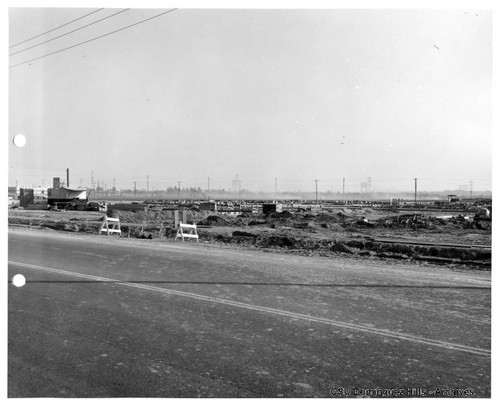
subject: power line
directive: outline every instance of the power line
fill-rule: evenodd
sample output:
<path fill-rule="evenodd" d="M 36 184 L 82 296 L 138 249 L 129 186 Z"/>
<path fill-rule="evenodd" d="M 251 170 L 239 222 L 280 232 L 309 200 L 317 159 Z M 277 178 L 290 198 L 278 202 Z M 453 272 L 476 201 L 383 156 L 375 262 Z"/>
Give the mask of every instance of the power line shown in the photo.
<path fill-rule="evenodd" d="M 33 59 L 18 63 L 8 67 L 13 68 L 22 65 L 53 55 L 85 44 L 116 33 L 148 21 L 154 19 L 171 12 L 172 12 L 178 9 L 174 8 L 167 11 L 140 21 L 110 32 L 93 38 L 73 45 L 41 56 Z"/>
<path fill-rule="evenodd" d="M 54 31 L 70 24 L 74 22 L 82 19 L 88 16 L 98 12 L 104 9 L 105 8 L 101 8 L 99 9 L 84 15 L 76 19 L 69 21 L 69 22 L 54 28 L 50 30 L 38 35 L 22 41 L 10 46 L 9 45 L 9 49 L 27 42 L 29 41 L 40 37 Z"/>
<path fill-rule="evenodd" d="M 320 180 L 316 179 L 312 181 L 316 182 L 315 183 L 315 189 L 316 199 L 316 203 L 318 203 L 318 181 Z"/>
<path fill-rule="evenodd" d="M 42 42 L 21 50 L 8 55 L 10 56 L 14 56 L 15 55 L 26 51 L 42 45 L 73 33 L 98 23 L 102 21 L 113 17 L 126 11 L 131 10 L 129 9 L 125 9 L 118 12 L 100 19 L 88 24 L 68 32 Z"/>

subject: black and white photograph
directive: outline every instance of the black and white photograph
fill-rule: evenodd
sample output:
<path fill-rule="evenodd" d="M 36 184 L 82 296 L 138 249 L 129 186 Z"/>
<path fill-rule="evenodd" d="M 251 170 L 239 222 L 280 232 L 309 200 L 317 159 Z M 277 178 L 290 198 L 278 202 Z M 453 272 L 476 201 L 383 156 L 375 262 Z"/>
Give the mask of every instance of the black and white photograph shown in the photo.
<path fill-rule="evenodd" d="M 5 218 L 4 262 L 8 276 L 5 294 L 5 398 L 130 398 L 439 399 L 492 398 L 492 340 L 493 118 L 494 2 L 430 2 L 376 7 L 365 2 L 312 2 L 142 2 L 9 3 L 3 10 L 5 67 L 5 159 L 8 202 Z"/>

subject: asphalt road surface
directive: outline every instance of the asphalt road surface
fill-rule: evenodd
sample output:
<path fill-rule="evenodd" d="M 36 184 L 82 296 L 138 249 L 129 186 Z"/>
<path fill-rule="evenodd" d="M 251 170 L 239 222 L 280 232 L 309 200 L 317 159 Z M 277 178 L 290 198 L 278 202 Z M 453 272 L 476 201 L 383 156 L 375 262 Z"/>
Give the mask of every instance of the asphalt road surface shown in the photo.
<path fill-rule="evenodd" d="M 28 230 L 9 230 L 9 282 L 15 274 L 23 274 L 28 282 L 22 287 L 8 284 L 8 397 L 339 397 L 343 396 L 490 397 L 491 275 L 488 271 L 459 270 L 382 261 L 300 257 L 292 255 L 208 247 L 191 242 L 164 243 Z"/>

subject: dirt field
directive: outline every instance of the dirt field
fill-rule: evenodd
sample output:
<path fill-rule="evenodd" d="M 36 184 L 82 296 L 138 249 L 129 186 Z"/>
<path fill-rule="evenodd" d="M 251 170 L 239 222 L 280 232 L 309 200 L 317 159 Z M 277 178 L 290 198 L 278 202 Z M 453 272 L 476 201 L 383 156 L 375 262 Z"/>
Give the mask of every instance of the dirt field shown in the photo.
<path fill-rule="evenodd" d="M 188 223 L 197 223 L 200 243 L 237 248 L 287 251 L 293 254 L 330 256 L 347 255 L 352 257 L 426 261 L 446 265 L 463 265 L 487 268 L 491 267 L 491 249 L 483 246 L 491 246 L 491 221 L 476 221 L 460 215 L 449 216 L 375 210 L 368 208 L 340 208 L 334 211 L 315 213 L 307 212 L 291 213 L 286 211 L 269 215 L 244 214 L 234 217 L 206 212 L 186 211 Z M 61 212 L 18 210 L 9 210 L 9 226 L 51 229 L 58 231 L 97 234 L 105 213 L 71 211 Z M 175 240 L 175 233 L 173 211 L 115 211 L 109 215 L 120 217 L 122 237 L 160 240 L 165 242 Z"/>

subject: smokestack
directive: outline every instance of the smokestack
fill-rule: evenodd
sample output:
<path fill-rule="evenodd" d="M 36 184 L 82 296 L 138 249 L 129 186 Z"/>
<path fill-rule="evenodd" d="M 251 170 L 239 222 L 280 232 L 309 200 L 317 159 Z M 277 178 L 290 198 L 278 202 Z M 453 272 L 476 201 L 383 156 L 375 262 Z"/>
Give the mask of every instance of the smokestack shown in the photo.
<path fill-rule="evenodd" d="M 69 180 L 69 168 L 67 168 L 67 179 L 66 186 L 68 189 L 70 185 Z"/>

